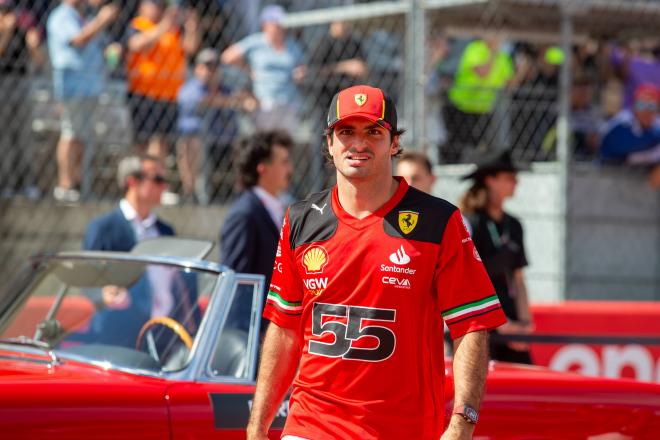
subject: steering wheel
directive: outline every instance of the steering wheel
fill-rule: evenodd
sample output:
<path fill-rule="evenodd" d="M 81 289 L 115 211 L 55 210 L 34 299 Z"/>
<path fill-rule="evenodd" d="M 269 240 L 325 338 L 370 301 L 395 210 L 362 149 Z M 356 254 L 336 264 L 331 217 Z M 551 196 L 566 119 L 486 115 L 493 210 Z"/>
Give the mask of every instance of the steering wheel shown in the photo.
<path fill-rule="evenodd" d="M 144 336 L 148 330 L 157 325 L 162 325 L 173 331 L 182 341 L 189 351 L 192 347 L 193 342 L 192 338 L 184 326 L 177 321 L 169 317 L 164 316 L 160 316 L 149 319 L 142 327 L 136 341 L 136 349 L 139 350 Z"/>

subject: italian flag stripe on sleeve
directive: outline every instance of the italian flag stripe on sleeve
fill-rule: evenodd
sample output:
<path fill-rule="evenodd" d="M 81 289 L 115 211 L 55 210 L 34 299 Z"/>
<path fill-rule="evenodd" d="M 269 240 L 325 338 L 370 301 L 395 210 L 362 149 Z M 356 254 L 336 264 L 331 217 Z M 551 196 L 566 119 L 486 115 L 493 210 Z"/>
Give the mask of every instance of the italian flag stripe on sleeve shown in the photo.
<path fill-rule="evenodd" d="M 467 303 L 445 311 L 441 314 L 448 325 L 455 323 L 474 316 L 481 315 L 493 310 L 500 308 L 500 303 L 496 294 L 473 302 Z"/>
<path fill-rule="evenodd" d="M 302 302 L 293 302 L 287 301 L 281 297 L 278 293 L 270 289 L 267 296 L 267 303 L 275 306 L 284 312 L 288 314 L 299 314 L 303 311 Z"/>

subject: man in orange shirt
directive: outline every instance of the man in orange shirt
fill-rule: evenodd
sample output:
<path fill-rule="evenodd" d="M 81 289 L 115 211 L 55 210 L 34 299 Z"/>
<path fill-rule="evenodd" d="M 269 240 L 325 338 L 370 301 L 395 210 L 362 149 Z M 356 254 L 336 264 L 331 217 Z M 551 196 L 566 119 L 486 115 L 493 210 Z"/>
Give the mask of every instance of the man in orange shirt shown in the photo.
<path fill-rule="evenodd" d="M 186 57 L 194 54 L 199 46 L 198 18 L 192 10 L 182 10 L 179 6 L 173 5 L 166 8 L 163 0 L 142 0 L 137 15 L 132 21 L 128 33 L 127 77 L 128 83 L 129 101 L 138 150 L 163 158 L 167 155 L 168 138 L 175 133 L 177 114 L 176 100 L 178 91 L 185 81 L 186 71 Z"/>

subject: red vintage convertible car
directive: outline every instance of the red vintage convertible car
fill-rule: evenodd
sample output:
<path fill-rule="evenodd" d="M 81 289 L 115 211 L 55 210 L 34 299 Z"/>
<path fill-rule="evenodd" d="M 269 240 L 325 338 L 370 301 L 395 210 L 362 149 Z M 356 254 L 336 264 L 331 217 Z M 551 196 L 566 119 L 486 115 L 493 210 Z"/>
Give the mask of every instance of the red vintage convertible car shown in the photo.
<path fill-rule="evenodd" d="M 184 242 L 169 242 L 164 245 L 153 243 L 131 253 L 89 252 L 66 252 L 32 259 L 29 268 L 0 299 L 0 437 L 8 439 L 243 439 L 255 382 L 263 277 L 235 273 L 221 266 L 199 259 L 198 250 L 177 258 L 161 256 L 168 248 L 187 249 Z M 492 363 L 475 439 L 660 439 L 660 385 L 623 379 L 590 378 L 568 373 L 553 372 L 543 368 Z M 288 410 L 284 402 L 275 421 L 270 438 L 278 438 Z M 451 364 L 448 358 L 448 391 L 451 396 Z"/>

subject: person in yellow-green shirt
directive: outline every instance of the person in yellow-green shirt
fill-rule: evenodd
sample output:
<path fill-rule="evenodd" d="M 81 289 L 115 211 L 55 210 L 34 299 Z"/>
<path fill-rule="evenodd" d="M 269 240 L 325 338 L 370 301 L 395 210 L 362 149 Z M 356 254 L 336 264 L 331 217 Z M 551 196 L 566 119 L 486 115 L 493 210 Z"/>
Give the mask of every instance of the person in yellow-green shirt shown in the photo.
<path fill-rule="evenodd" d="M 465 47 L 459 61 L 452 86 L 448 90 L 444 116 L 448 131 L 448 139 L 446 145 L 441 150 L 441 157 L 444 163 L 459 162 L 463 152 L 466 148 L 474 147 L 482 141 L 498 98 L 499 92 L 506 87 L 514 75 L 514 66 L 511 56 L 501 49 L 503 39 L 498 35 L 493 35 L 483 39 L 478 39 L 471 42 Z"/>

